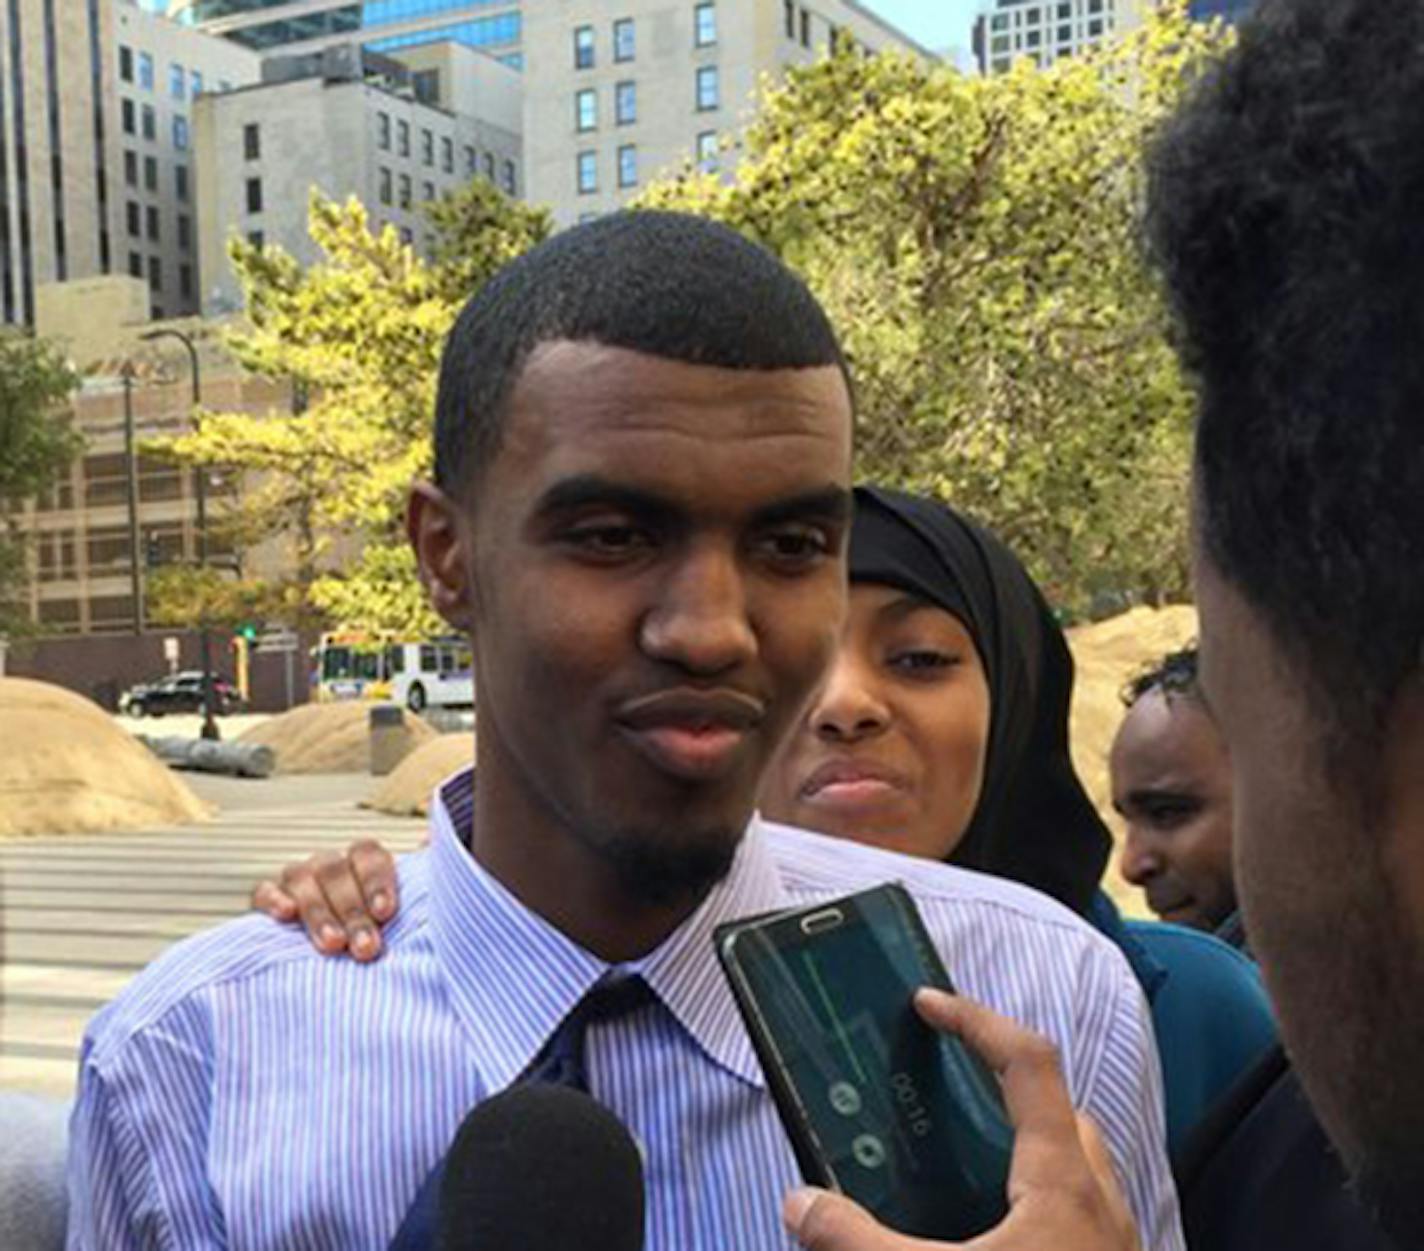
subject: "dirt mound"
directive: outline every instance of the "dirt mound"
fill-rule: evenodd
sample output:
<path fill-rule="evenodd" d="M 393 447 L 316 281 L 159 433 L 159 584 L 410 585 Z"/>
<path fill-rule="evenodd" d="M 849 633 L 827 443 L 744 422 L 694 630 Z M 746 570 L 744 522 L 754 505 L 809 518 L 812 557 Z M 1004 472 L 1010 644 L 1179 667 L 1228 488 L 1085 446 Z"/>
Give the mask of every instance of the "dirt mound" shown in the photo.
<path fill-rule="evenodd" d="M 1181 647 L 1195 638 L 1198 624 L 1194 607 L 1174 606 L 1162 609 L 1136 608 L 1115 618 L 1066 632 L 1077 665 L 1070 733 L 1075 764 L 1089 794 L 1120 840 L 1123 824 L 1112 810 L 1108 758 L 1113 739 L 1125 712 L 1119 695 L 1128 681 L 1167 652 Z M 1108 875 L 1109 892 L 1141 915 L 1141 894 L 1120 880 L 1115 865 Z"/>
<path fill-rule="evenodd" d="M 370 766 L 369 716 L 372 705 L 361 700 L 303 705 L 251 728 L 240 736 L 239 741 L 264 744 L 275 752 L 277 773 L 314 773 L 367 772 Z M 417 717 L 407 714 L 404 718 L 404 729 L 413 747 L 435 736 L 435 731 Z"/>
<path fill-rule="evenodd" d="M 188 823 L 206 819 L 212 811 L 155 756 L 94 703 L 59 686 L 21 678 L 0 678 L 0 716 L 5 748 L 0 754 L 0 836 L 61 833 L 88 833 Z"/>
<path fill-rule="evenodd" d="M 462 767 L 471 763 L 474 757 L 474 735 L 469 733 L 452 733 L 439 736 L 417 746 L 360 806 L 396 815 L 427 815 L 431 793 L 438 783 Z"/>

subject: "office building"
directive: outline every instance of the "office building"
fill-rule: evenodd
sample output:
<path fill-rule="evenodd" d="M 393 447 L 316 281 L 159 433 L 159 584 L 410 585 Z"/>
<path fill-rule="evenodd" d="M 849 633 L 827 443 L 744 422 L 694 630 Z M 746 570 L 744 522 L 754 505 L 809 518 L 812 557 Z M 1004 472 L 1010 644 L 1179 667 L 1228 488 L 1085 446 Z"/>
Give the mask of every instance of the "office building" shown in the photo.
<path fill-rule="evenodd" d="M 11 0 L 0 8 L 0 322 L 32 324 L 38 286 L 111 273 L 131 273 L 151 285 L 155 316 L 196 310 L 198 290 L 192 222 L 191 109 L 194 97 L 257 77 L 259 59 L 246 48 L 166 22 L 126 0 Z"/>
<path fill-rule="evenodd" d="M 1256 0 L 1190 0 L 1189 11 L 1194 19 L 1203 21 L 1219 17 L 1229 22 L 1234 23 L 1244 18 L 1254 6 Z"/>
<path fill-rule="evenodd" d="M 670 5 L 664 0 L 582 0 L 580 4 L 530 3 L 525 10 L 526 103 L 524 127 L 529 200 L 552 206 L 556 221 L 563 226 L 618 207 L 654 177 L 689 160 L 724 169 L 733 157 L 718 148 L 750 119 L 761 78 L 779 76 L 790 66 L 808 63 L 840 39 L 872 52 L 893 48 L 933 60 L 932 55 L 861 6 L 846 0 L 692 0 Z"/>
<path fill-rule="evenodd" d="M 1026 57 L 1044 67 L 1061 57 L 1075 55 L 1141 23 L 1145 0 L 993 0 L 977 18 L 973 28 L 973 51 L 981 73 L 1006 73 L 1017 58 Z"/>
<path fill-rule="evenodd" d="M 348 41 L 309 54 L 268 57 L 260 83 L 204 99 L 196 110 L 200 260 L 204 274 L 203 309 L 210 314 L 236 310 L 241 297 L 225 253 L 229 236 L 236 231 L 258 244 L 278 244 L 305 265 L 321 258 L 308 232 L 308 201 L 313 187 L 332 200 L 354 195 L 366 206 L 374 230 L 390 224 L 422 253 L 431 239 L 422 207 L 479 173 L 514 196 L 525 189 L 521 155 L 522 79 L 518 71 L 468 47 L 446 42 L 409 49 L 407 61 L 396 61 Z"/>

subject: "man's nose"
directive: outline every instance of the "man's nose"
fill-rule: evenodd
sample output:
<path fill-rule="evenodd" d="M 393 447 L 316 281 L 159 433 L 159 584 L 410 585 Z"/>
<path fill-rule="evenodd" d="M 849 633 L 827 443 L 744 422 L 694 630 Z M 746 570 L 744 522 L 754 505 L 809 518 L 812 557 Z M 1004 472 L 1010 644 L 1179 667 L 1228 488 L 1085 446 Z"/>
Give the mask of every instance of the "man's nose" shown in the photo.
<path fill-rule="evenodd" d="M 1133 885 L 1143 887 L 1163 871 L 1163 859 L 1143 836 L 1136 832 L 1130 824 L 1120 859 L 1120 871 L 1124 879 Z"/>
<path fill-rule="evenodd" d="M 749 616 L 744 572 L 733 552 L 711 546 L 692 553 L 674 569 L 659 588 L 658 602 L 643 618 L 640 643 L 646 656 L 677 666 L 696 676 L 714 676 L 732 670 L 756 656 L 757 638 Z"/>

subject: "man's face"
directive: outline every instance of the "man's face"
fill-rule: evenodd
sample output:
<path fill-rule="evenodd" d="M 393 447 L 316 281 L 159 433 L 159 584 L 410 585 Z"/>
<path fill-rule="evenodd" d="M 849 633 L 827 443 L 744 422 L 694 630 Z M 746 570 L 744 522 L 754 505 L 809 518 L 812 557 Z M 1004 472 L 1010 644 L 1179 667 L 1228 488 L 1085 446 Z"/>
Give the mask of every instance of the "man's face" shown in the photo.
<path fill-rule="evenodd" d="M 745 372 L 686 364 L 589 343 L 554 342 L 533 352 L 510 398 L 502 447 L 474 490 L 467 572 L 480 697 L 480 768 L 498 768 L 521 795 L 521 817 L 556 827 L 612 865 L 625 888 L 648 900 L 671 899 L 706 886 L 726 871 L 746 823 L 768 758 L 815 685 L 834 648 L 845 605 L 844 543 L 848 525 L 851 418 L 849 396 L 838 368 Z"/>
<path fill-rule="evenodd" d="M 1424 719 L 1417 698 L 1386 736 L 1372 804 L 1363 803 L 1348 781 L 1330 734 L 1286 653 L 1246 599 L 1217 572 L 1198 542 L 1195 577 L 1201 624 L 1200 655 L 1202 686 L 1230 751 L 1234 777 L 1236 882 L 1247 931 L 1279 1013 L 1283 1038 L 1320 1120 L 1383 1225 L 1409 1246 L 1424 1236 L 1424 980 L 1424 892 L 1421 887 L 1424 810 L 1418 764 L 1424 743 Z"/>
<path fill-rule="evenodd" d="M 1232 866 L 1232 801 L 1230 763 L 1223 742 L 1204 704 L 1191 693 L 1167 693 L 1156 687 L 1140 697 L 1128 711 L 1113 745 L 1110 762 L 1113 803 L 1126 822 L 1127 832 L 1121 859 L 1122 876 L 1145 892 L 1149 906 L 1164 920 L 1209 931 L 1218 928 L 1236 908 Z"/>

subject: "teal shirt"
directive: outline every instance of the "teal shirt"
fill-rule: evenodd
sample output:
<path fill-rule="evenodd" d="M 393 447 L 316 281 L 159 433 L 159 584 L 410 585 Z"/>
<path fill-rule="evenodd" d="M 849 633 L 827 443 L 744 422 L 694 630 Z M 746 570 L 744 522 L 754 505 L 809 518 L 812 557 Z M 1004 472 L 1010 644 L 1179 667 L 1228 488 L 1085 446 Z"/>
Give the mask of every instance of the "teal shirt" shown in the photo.
<path fill-rule="evenodd" d="M 1190 1133 L 1215 1102 L 1278 1040 L 1277 1025 L 1258 970 L 1248 956 L 1209 934 L 1168 923 L 1124 921 L 1106 895 L 1099 894 L 1088 919 L 1124 951 L 1148 998 L 1163 1070 L 1169 1154 L 1175 1158 Z"/>

